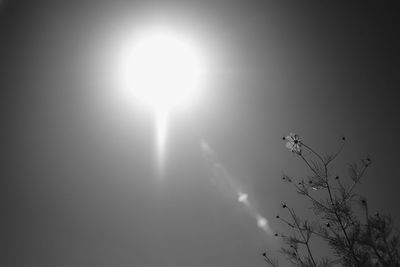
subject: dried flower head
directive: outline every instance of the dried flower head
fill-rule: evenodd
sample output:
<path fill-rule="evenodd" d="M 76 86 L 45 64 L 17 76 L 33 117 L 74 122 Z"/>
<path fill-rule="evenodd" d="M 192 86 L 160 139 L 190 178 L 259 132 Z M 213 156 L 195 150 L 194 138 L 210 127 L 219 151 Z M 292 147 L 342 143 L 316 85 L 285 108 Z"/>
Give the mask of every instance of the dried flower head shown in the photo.
<path fill-rule="evenodd" d="M 293 152 L 297 154 L 301 154 L 301 142 L 302 138 L 297 134 L 294 133 L 290 133 L 289 135 L 284 138 L 287 140 L 286 147 Z"/>

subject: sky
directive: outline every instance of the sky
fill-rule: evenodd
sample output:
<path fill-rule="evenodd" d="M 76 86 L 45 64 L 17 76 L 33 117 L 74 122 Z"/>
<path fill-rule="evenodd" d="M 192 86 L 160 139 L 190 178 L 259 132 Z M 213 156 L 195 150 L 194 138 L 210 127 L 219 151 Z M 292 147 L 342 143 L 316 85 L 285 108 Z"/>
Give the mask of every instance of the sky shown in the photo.
<path fill-rule="evenodd" d="M 389 2 L 365 1 L 361 3 L 304 1 L 43 1 L 0 1 L 0 49 L 2 140 L 1 211 L 0 232 L 1 266 L 264 266 L 261 252 L 278 250 L 282 242 L 271 233 L 286 230 L 274 217 L 284 214 L 280 207 L 283 200 L 299 211 L 307 212 L 307 203 L 280 179 L 284 173 L 298 177 L 307 176 L 307 169 L 286 147 L 281 137 L 293 132 L 300 134 L 308 145 L 324 153 L 334 152 L 340 145 L 341 136 L 346 136 L 347 144 L 333 168 L 341 177 L 346 175 L 346 164 L 370 155 L 373 163 L 358 191 L 368 198 L 371 209 L 392 215 L 399 226 L 400 215 L 398 207 L 400 133 L 398 95 L 400 63 L 400 33 L 399 8 Z M 164 167 L 161 174 L 156 165 L 153 115 L 133 101 L 124 101 L 119 94 L 118 67 L 122 47 L 138 33 L 155 25 L 164 25 L 190 38 L 203 53 L 209 73 L 203 92 L 192 109 L 174 115 L 169 122 Z M 237 201 L 233 189 L 247 193 L 251 209 Z M 267 218 L 269 231 L 258 228 L 255 213 Z M 203 139 L 212 151 L 212 165 L 202 153 L 201 144 Z M 216 163 L 230 182 L 214 173 Z"/>

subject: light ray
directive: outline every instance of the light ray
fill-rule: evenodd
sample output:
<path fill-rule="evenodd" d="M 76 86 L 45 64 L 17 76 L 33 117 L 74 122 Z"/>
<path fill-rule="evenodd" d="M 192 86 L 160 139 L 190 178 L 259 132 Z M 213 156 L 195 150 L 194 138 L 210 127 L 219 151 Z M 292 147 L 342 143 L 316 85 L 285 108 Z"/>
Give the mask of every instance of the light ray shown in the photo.
<path fill-rule="evenodd" d="M 165 160 L 165 155 L 167 135 L 168 119 L 168 112 L 164 110 L 158 110 L 156 113 L 156 120 L 155 118 L 156 124 L 156 150 L 158 162 L 158 170 L 159 170 L 161 174 L 164 168 Z"/>

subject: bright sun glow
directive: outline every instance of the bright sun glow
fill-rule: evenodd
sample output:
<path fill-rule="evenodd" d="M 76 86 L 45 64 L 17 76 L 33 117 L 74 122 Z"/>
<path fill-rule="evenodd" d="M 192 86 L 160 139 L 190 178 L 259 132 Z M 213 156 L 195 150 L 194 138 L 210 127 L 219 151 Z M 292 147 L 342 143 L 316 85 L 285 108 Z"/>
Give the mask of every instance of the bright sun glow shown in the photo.
<path fill-rule="evenodd" d="M 200 77 L 202 73 L 202 68 L 197 54 L 194 48 L 181 39 L 168 32 L 158 32 L 142 39 L 134 46 L 129 60 L 130 83 L 134 94 L 140 101 L 156 110 L 170 110 L 174 108 L 190 105 L 192 101 L 196 98 Z"/>
<path fill-rule="evenodd" d="M 159 163 L 163 165 L 163 161 L 168 124 L 168 120 L 172 113 L 182 109 L 190 107 L 195 103 L 199 96 L 200 84 L 203 80 L 204 69 L 200 55 L 191 42 L 183 37 L 165 29 L 159 29 L 138 36 L 125 47 L 123 61 L 123 79 L 125 91 L 124 98 L 129 99 L 134 99 L 143 106 L 151 109 L 154 113 L 156 117 L 156 137 Z"/>

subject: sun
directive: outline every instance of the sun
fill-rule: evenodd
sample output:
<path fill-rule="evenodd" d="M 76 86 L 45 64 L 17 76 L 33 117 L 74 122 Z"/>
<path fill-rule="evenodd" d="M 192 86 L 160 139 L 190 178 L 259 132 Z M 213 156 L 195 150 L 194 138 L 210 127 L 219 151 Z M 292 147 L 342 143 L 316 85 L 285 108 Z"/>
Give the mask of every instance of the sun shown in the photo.
<path fill-rule="evenodd" d="M 199 57 L 194 48 L 187 42 L 175 35 L 169 32 L 156 32 L 145 37 L 137 42 L 132 49 L 131 55 L 129 59 L 129 69 L 130 83 L 133 95 L 144 104 L 158 111 L 163 110 L 165 111 L 191 105 L 196 99 L 199 87 L 199 83 L 203 70 Z"/>
<path fill-rule="evenodd" d="M 204 61 L 201 53 L 190 39 L 186 38 L 182 35 L 168 30 L 165 27 L 161 29 L 142 32 L 137 34 L 125 44 L 122 50 L 121 56 L 123 71 L 120 72 L 123 76 L 121 80 L 124 85 L 121 96 L 131 104 L 130 100 L 134 100 L 135 104 L 148 108 L 155 114 L 157 153 L 159 159 L 159 163 L 163 164 L 163 159 L 165 150 L 168 122 L 173 113 L 180 111 L 186 110 L 197 104 L 203 84 L 205 73 Z"/>

